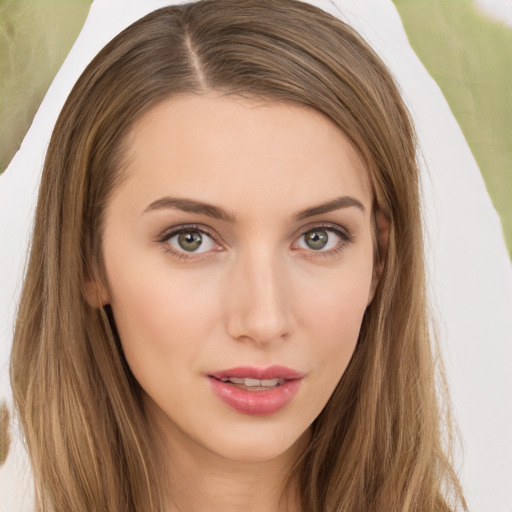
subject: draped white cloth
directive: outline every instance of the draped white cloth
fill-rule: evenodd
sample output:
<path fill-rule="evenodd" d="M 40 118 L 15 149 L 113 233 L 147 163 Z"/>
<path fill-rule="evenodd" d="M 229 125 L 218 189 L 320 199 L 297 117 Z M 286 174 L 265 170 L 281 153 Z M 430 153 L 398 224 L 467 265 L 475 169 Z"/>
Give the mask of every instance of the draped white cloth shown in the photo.
<path fill-rule="evenodd" d="M 431 297 L 437 314 L 456 416 L 463 438 L 464 458 L 459 451 L 457 460 L 471 510 L 475 512 L 512 512 L 512 268 L 504 243 L 500 222 L 487 193 L 478 168 L 458 126 L 443 96 L 410 47 L 399 17 L 391 0 L 318 0 L 310 2 L 341 18 L 356 28 L 382 57 L 396 77 L 414 117 L 420 143 L 427 237 L 427 254 Z M 8 375 L 8 364 L 14 318 L 27 250 L 39 179 L 45 153 L 55 121 L 71 88 L 84 68 L 100 49 L 121 30 L 146 13 L 173 2 L 166 0 L 94 0 L 84 28 L 49 90 L 20 149 L 0 179 L 0 399 L 12 404 Z M 7 461 L 0 469 L 0 512 L 31 510 L 30 474 L 22 445 L 14 429 L 14 440 Z"/>

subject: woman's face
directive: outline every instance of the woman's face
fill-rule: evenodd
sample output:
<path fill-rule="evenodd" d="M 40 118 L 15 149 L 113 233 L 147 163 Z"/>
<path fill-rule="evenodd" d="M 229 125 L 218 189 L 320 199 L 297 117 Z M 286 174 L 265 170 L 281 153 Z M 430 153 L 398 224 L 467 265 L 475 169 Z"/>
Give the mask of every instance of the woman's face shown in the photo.
<path fill-rule="evenodd" d="M 365 168 L 341 131 L 322 115 L 305 107 L 207 94 L 177 96 L 154 107 L 135 124 L 128 137 L 125 177 L 113 194 L 106 212 L 103 250 L 108 289 L 99 289 L 102 302 L 110 303 L 128 364 L 144 391 L 149 415 L 168 441 L 194 451 L 241 461 L 269 460 L 290 452 L 324 407 L 345 370 L 354 350 L 364 313 L 374 289 L 371 209 L 372 197 Z"/>

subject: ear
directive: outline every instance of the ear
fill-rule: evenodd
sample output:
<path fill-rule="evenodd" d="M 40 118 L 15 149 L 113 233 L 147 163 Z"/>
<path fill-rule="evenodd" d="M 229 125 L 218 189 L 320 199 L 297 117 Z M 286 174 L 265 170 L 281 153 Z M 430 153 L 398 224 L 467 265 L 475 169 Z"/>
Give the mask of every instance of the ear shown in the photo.
<path fill-rule="evenodd" d="M 96 308 L 100 308 L 110 303 L 110 295 L 108 290 L 105 285 L 91 279 L 92 278 L 87 278 L 84 285 L 85 296 L 86 300 L 91 307 Z"/>
<path fill-rule="evenodd" d="M 375 248 L 374 253 L 374 266 L 368 302 L 368 306 L 372 302 L 376 289 L 381 277 L 385 262 L 387 253 L 390 228 L 390 221 L 380 210 L 376 210 L 374 214 L 374 227 L 375 237 L 374 244 Z"/>

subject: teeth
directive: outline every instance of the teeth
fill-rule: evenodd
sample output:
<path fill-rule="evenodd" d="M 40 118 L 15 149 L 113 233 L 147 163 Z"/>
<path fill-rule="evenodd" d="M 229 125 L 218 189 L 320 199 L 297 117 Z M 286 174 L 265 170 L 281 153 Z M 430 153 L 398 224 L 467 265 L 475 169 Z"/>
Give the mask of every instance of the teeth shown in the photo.
<path fill-rule="evenodd" d="M 244 381 L 244 385 L 247 387 L 259 387 L 261 386 L 261 382 L 259 379 L 245 378 Z"/>
<path fill-rule="evenodd" d="M 285 380 L 277 378 L 271 379 L 266 379 L 262 380 L 250 378 L 243 378 L 227 377 L 220 380 L 223 382 L 230 382 L 234 384 L 243 385 L 246 387 L 273 387 L 284 384 Z"/>
<path fill-rule="evenodd" d="M 272 379 L 266 380 L 261 380 L 261 386 L 268 387 L 273 387 L 279 384 L 285 383 L 284 382 L 284 380 L 276 378 Z"/>
<path fill-rule="evenodd" d="M 235 384 L 244 384 L 245 380 L 244 378 L 237 378 L 231 377 L 233 378 L 227 378 L 224 380 L 223 378 L 223 381 L 227 381 L 231 382 Z"/>

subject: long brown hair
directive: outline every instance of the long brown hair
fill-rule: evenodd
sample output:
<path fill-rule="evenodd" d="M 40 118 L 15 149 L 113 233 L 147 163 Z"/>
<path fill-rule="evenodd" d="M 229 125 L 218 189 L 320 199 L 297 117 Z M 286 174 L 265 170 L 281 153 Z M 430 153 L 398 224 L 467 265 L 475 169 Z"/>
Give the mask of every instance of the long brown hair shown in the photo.
<path fill-rule="evenodd" d="M 97 55 L 77 82 L 58 119 L 47 154 L 38 201 L 30 258 L 17 319 L 11 365 L 11 378 L 17 409 L 27 442 L 35 477 L 38 508 L 45 511 L 162 511 L 164 506 L 159 460 L 143 411 L 140 389 L 128 367 L 106 311 L 88 305 L 83 285 L 87 277 L 104 278 L 101 251 L 103 219 L 110 195 L 123 175 L 123 146 L 128 129 L 147 110 L 172 94 L 212 92 L 308 105 L 331 119 L 350 139 L 366 163 L 374 195 L 374 212 L 379 211 L 390 223 L 386 254 L 377 254 L 384 267 L 374 299 L 366 312 L 354 357 L 325 408 L 313 424 L 311 441 L 289 476 L 299 480 L 303 511 L 312 512 L 424 512 L 453 510 L 465 502 L 442 441 L 442 424 L 436 389 L 435 367 L 426 305 L 419 189 L 413 127 L 394 81 L 381 61 L 353 29 L 321 10 L 293 0 L 210 0 L 157 10 L 123 31 Z"/>

